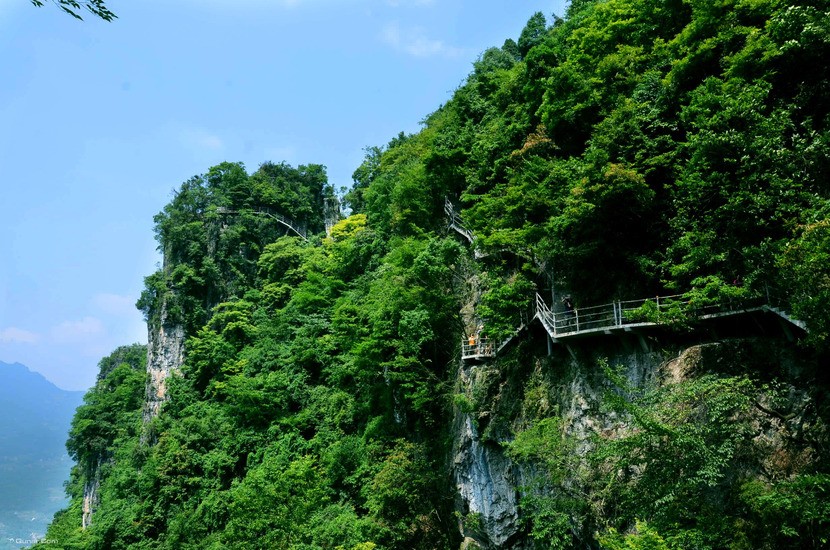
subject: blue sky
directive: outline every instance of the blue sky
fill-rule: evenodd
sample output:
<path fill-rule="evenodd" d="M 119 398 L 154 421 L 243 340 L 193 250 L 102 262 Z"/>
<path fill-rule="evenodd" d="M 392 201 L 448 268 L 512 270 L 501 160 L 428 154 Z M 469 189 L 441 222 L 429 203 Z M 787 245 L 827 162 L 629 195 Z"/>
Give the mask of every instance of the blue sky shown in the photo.
<path fill-rule="evenodd" d="M 180 183 L 222 161 L 243 161 L 250 172 L 264 161 L 325 164 L 334 187 L 348 186 L 367 146 L 384 144 L 400 131 L 417 132 L 421 120 L 450 97 L 482 50 L 517 36 L 533 12 L 564 14 L 564 0 L 124 0 L 107 2 L 120 18 L 109 24 L 90 17 L 79 23 L 50 5 L 36 9 L 26 0 L 0 0 L 0 246 L 0 361 L 23 363 L 65 389 L 86 389 L 94 383 L 98 360 L 118 345 L 146 341 L 146 328 L 134 305 L 146 277 L 159 263 L 151 222 Z"/>

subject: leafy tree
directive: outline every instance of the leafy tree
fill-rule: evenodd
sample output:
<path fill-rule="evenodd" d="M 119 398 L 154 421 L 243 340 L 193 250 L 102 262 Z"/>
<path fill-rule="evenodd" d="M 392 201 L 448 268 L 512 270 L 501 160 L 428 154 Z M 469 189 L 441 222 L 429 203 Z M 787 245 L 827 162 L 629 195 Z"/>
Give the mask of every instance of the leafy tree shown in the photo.
<path fill-rule="evenodd" d="M 136 345 L 118 348 L 110 355 L 99 362 L 99 372 L 96 384 L 84 397 L 84 404 L 79 407 L 73 419 L 67 443 L 68 452 L 85 474 L 89 475 L 104 462 L 112 458 L 114 442 L 118 439 L 135 432 L 143 403 L 144 393 L 144 370 L 146 366 L 146 346 Z"/>
<path fill-rule="evenodd" d="M 383 148 L 378 147 L 366 147 L 364 161 L 354 172 L 352 176 L 353 184 L 351 188 L 344 198 L 345 205 L 354 213 L 362 213 L 365 209 L 365 200 L 363 195 L 365 191 L 378 175 Z"/>
<path fill-rule="evenodd" d="M 530 19 L 522 31 L 518 40 L 518 48 L 519 54 L 523 57 L 536 45 L 542 41 L 544 37 L 546 29 L 546 20 L 544 16 L 541 12 L 536 12 Z"/>
<path fill-rule="evenodd" d="M 577 521 L 584 522 L 586 514 L 586 499 L 576 487 L 579 482 L 574 480 L 579 465 L 575 452 L 575 441 L 564 433 L 562 418 L 554 416 L 540 419 L 526 429 L 519 432 L 509 446 L 508 453 L 514 459 L 527 464 L 539 464 L 541 474 L 527 487 L 521 501 L 523 515 L 530 524 L 530 534 L 539 544 L 551 549 L 571 548 L 578 544 L 580 535 Z"/>
<path fill-rule="evenodd" d="M 602 549 L 613 550 L 671 550 L 678 547 L 670 544 L 645 522 L 637 521 L 634 533 L 621 534 L 612 528 L 604 534 L 597 537 Z"/>
<path fill-rule="evenodd" d="M 830 219 L 823 220 L 800 227 L 797 239 L 790 242 L 781 260 L 782 265 L 787 276 L 786 288 L 791 296 L 795 315 L 805 320 L 810 328 L 809 340 L 822 350 L 826 349 L 830 336 L 830 316 L 828 316 L 830 301 Z"/>
<path fill-rule="evenodd" d="M 741 510 L 745 502 L 772 515 L 776 505 L 786 506 L 789 483 L 771 482 L 769 486 L 752 481 L 751 474 L 765 458 L 765 450 L 757 446 L 757 426 L 764 421 L 756 416 L 766 408 L 757 406 L 762 388 L 744 376 L 726 377 L 707 375 L 647 391 L 634 390 L 614 374 L 610 375 L 619 388 L 606 399 L 619 411 L 625 411 L 634 425 L 619 437 L 601 441 L 593 459 L 601 478 L 598 485 L 603 488 L 596 498 L 605 503 L 604 515 L 616 526 L 633 525 L 637 518 L 648 519 L 648 528 L 640 530 L 640 535 L 623 537 L 611 530 L 599 540 L 613 549 L 665 544 L 667 548 L 704 547 L 765 547 L 769 537 L 763 533 L 768 517 L 758 521 Z M 826 525 L 806 519 L 800 526 L 786 530 L 779 543 L 769 547 L 813 547 L 814 540 L 826 536 Z M 821 508 L 819 493 L 823 477 L 818 477 L 817 484 L 804 497 L 805 510 Z"/>

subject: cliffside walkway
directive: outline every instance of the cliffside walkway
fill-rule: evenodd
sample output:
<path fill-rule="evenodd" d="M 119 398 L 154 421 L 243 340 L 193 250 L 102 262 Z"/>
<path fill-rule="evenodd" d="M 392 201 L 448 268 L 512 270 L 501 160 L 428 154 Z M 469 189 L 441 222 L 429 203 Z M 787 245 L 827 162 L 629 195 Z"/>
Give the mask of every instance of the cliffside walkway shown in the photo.
<path fill-rule="evenodd" d="M 493 342 L 490 338 L 478 336 L 463 339 L 462 344 L 462 359 L 467 360 L 481 360 L 494 357 L 499 353 L 526 329 L 536 318 L 535 314 L 521 315 L 521 320 L 519 325 L 510 336 L 499 342 Z"/>
<path fill-rule="evenodd" d="M 702 321 L 740 315 L 755 312 L 771 312 L 782 320 L 807 332 L 806 324 L 790 315 L 787 311 L 771 304 L 768 298 L 698 305 L 683 299 L 683 295 L 675 295 L 624 301 L 617 301 L 602 305 L 571 309 L 563 312 L 553 312 L 537 292 L 535 296 L 535 312 L 530 321 L 538 320 L 554 343 L 574 338 L 595 334 L 609 335 L 620 332 L 629 332 L 637 328 L 652 327 L 686 321 Z M 462 342 L 462 360 L 480 360 L 494 357 L 517 335 L 530 323 L 523 322 L 513 335 L 496 346 L 485 337 L 474 341 L 466 340 Z"/>
<path fill-rule="evenodd" d="M 630 332 L 637 328 L 651 327 L 687 321 L 702 321 L 757 312 L 769 312 L 775 314 L 781 321 L 807 332 L 806 323 L 795 318 L 783 308 L 777 307 L 769 297 L 698 305 L 684 299 L 682 294 L 613 302 L 606 304 L 554 312 L 537 292 L 531 314 L 522 314 L 519 325 L 509 337 L 502 341 L 496 342 L 479 334 L 462 339 L 462 360 L 482 360 L 493 358 L 534 321 L 539 321 L 554 343 L 573 338 L 597 334 L 609 335 L 619 332 Z M 460 216 L 450 199 L 445 197 L 444 211 L 450 228 L 473 245 L 475 238 L 474 234 L 464 226 Z M 476 259 L 483 257 L 477 250 Z"/>
<path fill-rule="evenodd" d="M 698 305 L 683 299 L 683 295 L 675 295 L 617 302 L 556 313 L 550 309 L 541 297 L 536 294 L 536 316 L 554 341 L 596 333 L 610 334 L 616 331 L 629 331 L 635 328 L 663 325 L 690 320 L 707 320 L 763 311 L 772 312 L 784 320 L 806 331 L 806 325 L 783 310 L 772 306 L 761 298 L 737 301 Z"/>
<path fill-rule="evenodd" d="M 223 207 L 217 207 L 217 213 L 225 215 L 248 213 L 265 215 L 270 217 L 286 227 L 302 239 L 307 241 L 307 233 L 305 228 L 297 224 L 292 220 L 270 209 L 262 207 L 258 208 L 238 210 L 233 210 Z"/>

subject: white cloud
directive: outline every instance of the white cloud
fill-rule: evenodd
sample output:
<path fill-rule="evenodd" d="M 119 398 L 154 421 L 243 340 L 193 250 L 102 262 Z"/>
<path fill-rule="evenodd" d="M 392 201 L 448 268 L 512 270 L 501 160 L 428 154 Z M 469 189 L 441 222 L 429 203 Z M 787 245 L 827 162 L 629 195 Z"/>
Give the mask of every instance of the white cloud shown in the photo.
<path fill-rule="evenodd" d="M 55 342 L 66 344 L 77 343 L 99 337 L 105 333 L 105 328 L 102 322 L 98 318 L 88 316 L 76 321 L 65 321 L 52 329 L 51 336 Z"/>
<path fill-rule="evenodd" d="M 398 22 L 391 22 L 384 27 L 381 33 L 381 40 L 397 50 L 402 51 L 416 57 L 429 57 L 433 56 L 456 57 L 464 53 L 463 49 L 447 45 L 441 40 L 429 38 L 421 27 L 402 29 Z"/>
<path fill-rule="evenodd" d="M 99 293 L 93 297 L 92 302 L 97 309 L 108 314 L 121 317 L 130 317 L 137 315 L 137 310 L 135 306 L 136 298 L 132 296 L 121 295 L 109 293 Z"/>
<path fill-rule="evenodd" d="M 39 339 L 39 335 L 30 331 L 25 330 L 14 327 L 7 327 L 7 328 L 0 330 L 0 342 L 9 343 L 16 343 L 35 344 Z"/>

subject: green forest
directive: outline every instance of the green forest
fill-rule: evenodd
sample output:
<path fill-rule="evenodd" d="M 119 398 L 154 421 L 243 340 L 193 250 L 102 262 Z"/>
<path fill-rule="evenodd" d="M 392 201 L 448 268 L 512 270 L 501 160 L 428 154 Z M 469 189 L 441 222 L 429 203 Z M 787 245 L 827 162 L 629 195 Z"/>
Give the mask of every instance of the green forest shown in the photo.
<path fill-rule="evenodd" d="M 821 549 L 830 545 L 830 378 L 830 3 L 826 0 L 572 0 L 563 17 L 532 14 L 520 35 L 482 53 L 451 98 L 424 119 L 420 132 L 395 136 L 386 144 L 367 147 L 351 188 L 340 193 L 328 182 L 325 166 L 265 162 L 251 173 L 240 163 L 224 162 L 183 183 L 154 221 L 163 267 L 149 276 L 138 304 L 152 331 L 177 326 L 184 330 L 184 363 L 168 378 L 160 415 L 147 414 L 147 349 L 138 345 L 120 348 L 100 362 L 100 375 L 75 416 L 67 445 L 76 465 L 66 488 L 72 503 L 53 520 L 41 548 L 264 548 L 348 550 L 486 548 L 479 536 L 486 518 L 459 505 L 452 471 L 455 418 L 477 418 L 488 444 L 535 476 L 518 484 L 520 527 L 508 544 L 514 548 L 699 549 Z M 546 357 L 544 334 L 530 329 L 491 366 L 492 381 L 471 393 L 460 390 L 461 342 L 478 322 L 495 341 L 511 336 L 538 294 L 558 301 L 566 290 L 579 307 L 652 296 L 677 295 L 698 306 L 733 300 L 774 299 L 810 329 L 792 343 L 779 336 L 749 338 L 718 356 L 718 367 L 670 383 L 632 384 L 612 356 L 591 359 L 590 377 L 605 389 L 599 408 L 623 423 L 613 430 L 577 435 L 554 397 L 575 371 L 562 366 L 563 351 Z M 451 202 L 474 237 L 471 243 L 448 228 L 445 202 Z M 484 421 L 502 382 L 515 391 L 498 405 L 502 421 Z M 675 343 L 696 329 L 681 314 L 666 333 Z M 786 370 L 770 359 L 783 345 L 797 358 Z"/>

